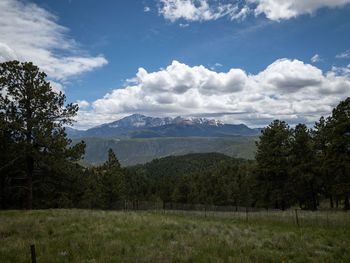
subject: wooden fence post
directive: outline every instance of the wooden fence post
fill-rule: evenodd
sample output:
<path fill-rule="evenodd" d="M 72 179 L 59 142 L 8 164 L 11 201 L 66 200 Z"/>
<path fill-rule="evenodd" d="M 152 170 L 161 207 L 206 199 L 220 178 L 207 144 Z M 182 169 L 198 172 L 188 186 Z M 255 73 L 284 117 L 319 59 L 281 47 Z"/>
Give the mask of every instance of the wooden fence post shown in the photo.
<path fill-rule="evenodd" d="M 36 263 L 36 257 L 35 246 L 33 243 L 30 247 L 31 253 L 31 261 L 32 263 Z"/>
<path fill-rule="evenodd" d="M 298 209 L 295 209 L 295 213 L 296 223 L 299 227 L 300 226 L 299 223 L 298 213 Z"/>

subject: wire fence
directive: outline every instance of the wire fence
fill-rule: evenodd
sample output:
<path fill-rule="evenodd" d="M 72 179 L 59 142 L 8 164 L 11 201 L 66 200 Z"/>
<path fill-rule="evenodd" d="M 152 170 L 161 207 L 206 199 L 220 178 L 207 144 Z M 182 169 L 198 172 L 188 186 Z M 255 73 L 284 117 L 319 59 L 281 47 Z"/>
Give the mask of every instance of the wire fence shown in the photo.
<path fill-rule="evenodd" d="M 115 203 L 112 209 L 114 210 L 133 211 L 149 211 L 156 212 L 197 216 L 212 217 L 229 218 L 243 220 L 250 222 L 260 222 L 264 221 L 281 222 L 298 225 L 299 226 L 322 226 L 326 227 L 339 226 L 346 226 L 350 227 L 350 212 L 337 209 L 325 209 L 313 211 L 297 209 L 280 210 L 250 207 L 232 206 L 223 206 L 199 204 L 189 204 L 169 202 L 161 202 L 137 201 L 124 201 Z"/>

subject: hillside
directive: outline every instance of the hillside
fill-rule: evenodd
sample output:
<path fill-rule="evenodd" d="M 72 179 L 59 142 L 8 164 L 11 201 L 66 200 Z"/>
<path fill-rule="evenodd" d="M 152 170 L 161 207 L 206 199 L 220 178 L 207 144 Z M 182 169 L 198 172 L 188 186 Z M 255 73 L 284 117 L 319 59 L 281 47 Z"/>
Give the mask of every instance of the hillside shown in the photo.
<path fill-rule="evenodd" d="M 153 161 L 143 164 L 128 167 L 129 170 L 138 172 L 150 177 L 156 178 L 165 177 L 163 176 L 173 177 L 180 176 L 192 173 L 200 173 L 209 171 L 220 165 L 220 164 L 234 162 L 238 160 L 228 156 L 220 153 L 192 153 L 194 154 L 189 154 L 177 156 L 170 156 L 158 159 L 154 159 Z"/>
<path fill-rule="evenodd" d="M 107 138 L 103 137 L 99 138 L 83 138 L 87 145 L 85 155 L 84 161 L 90 164 L 100 163 L 106 160 L 108 148 L 112 148 L 123 166 L 133 165 L 148 162 L 154 159 L 172 155 L 182 155 L 190 153 L 206 153 L 215 152 L 238 158 L 252 159 L 256 148 L 255 141 L 259 138 L 255 136 L 236 136 L 234 137 L 192 137 L 178 138 L 174 137 L 141 139 L 115 138 Z M 74 142 L 81 140 L 77 139 Z"/>

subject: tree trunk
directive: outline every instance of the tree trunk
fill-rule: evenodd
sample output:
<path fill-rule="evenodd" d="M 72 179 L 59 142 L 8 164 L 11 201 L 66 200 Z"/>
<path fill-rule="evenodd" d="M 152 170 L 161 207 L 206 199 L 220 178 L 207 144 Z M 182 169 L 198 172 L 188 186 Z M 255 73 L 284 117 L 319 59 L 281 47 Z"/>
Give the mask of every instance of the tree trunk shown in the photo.
<path fill-rule="evenodd" d="M 337 197 L 336 195 L 335 199 L 336 205 L 337 210 L 339 206 L 339 204 L 338 195 Z"/>
<path fill-rule="evenodd" d="M 333 197 L 331 194 L 330 196 L 330 205 L 333 210 L 334 207 Z"/>
<path fill-rule="evenodd" d="M 26 183 L 27 191 L 26 204 L 26 208 L 27 210 L 31 210 L 32 209 L 33 197 L 33 173 L 34 161 L 32 157 L 28 155 L 27 158 L 27 168 Z"/>
<path fill-rule="evenodd" d="M 350 210 L 349 196 L 346 194 L 345 193 L 344 200 L 344 210 Z"/>
<path fill-rule="evenodd" d="M 317 196 L 316 198 L 316 194 L 313 190 L 312 193 L 312 209 L 313 211 L 317 210 L 318 205 Z"/>

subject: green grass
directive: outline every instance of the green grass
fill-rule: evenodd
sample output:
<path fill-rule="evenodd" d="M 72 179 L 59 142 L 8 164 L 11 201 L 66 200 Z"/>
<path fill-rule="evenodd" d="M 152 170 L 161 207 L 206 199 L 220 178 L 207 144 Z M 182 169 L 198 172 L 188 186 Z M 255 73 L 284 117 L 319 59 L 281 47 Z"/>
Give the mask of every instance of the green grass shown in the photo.
<path fill-rule="evenodd" d="M 291 223 L 263 220 L 246 221 L 238 218 L 207 216 L 183 213 L 139 212 L 94 211 L 86 210 L 43 210 L 39 211 L 0 211 L 0 262 L 30 262 L 30 244 L 35 242 L 37 253 L 37 262 L 188 262 L 350 262 L 350 228 L 346 226 L 336 226 L 328 227 L 313 225 L 298 227 Z"/>

